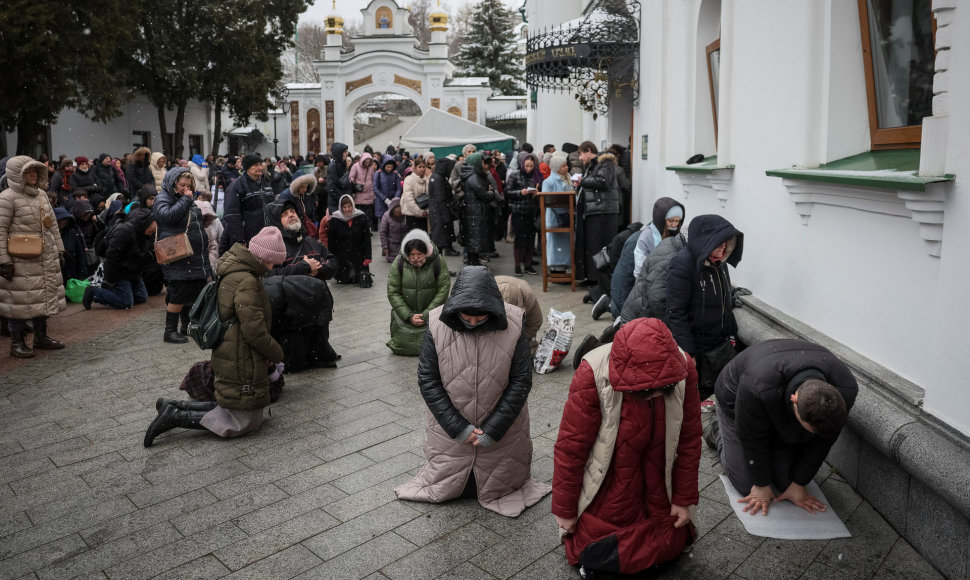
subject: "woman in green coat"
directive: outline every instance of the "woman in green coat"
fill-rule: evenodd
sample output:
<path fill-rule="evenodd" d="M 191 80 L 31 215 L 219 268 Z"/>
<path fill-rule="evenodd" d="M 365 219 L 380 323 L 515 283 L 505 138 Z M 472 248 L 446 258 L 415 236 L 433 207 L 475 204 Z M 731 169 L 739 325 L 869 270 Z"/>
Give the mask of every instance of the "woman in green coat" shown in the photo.
<path fill-rule="evenodd" d="M 407 356 L 418 356 L 426 332 L 429 311 L 443 304 L 448 297 L 450 286 L 450 275 L 444 259 L 432 243 L 427 233 L 418 228 L 409 232 L 402 241 L 399 255 L 391 265 L 387 287 L 387 295 L 392 308 L 390 327 L 391 338 L 387 345 L 395 354 Z"/>

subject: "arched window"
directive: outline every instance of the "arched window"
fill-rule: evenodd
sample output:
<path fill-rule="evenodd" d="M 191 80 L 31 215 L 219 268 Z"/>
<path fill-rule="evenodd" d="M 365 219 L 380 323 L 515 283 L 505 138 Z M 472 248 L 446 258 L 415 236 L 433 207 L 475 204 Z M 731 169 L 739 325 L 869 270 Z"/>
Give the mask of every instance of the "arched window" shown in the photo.
<path fill-rule="evenodd" d="M 393 27 L 393 15 L 389 7 L 384 6 L 379 8 L 376 12 L 375 19 L 375 25 L 377 29 L 389 29 Z"/>
<path fill-rule="evenodd" d="M 461 117 L 463 116 L 460 108 L 456 106 L 452 106 L 448 108 L 447 112 L 456 116 Z"/>

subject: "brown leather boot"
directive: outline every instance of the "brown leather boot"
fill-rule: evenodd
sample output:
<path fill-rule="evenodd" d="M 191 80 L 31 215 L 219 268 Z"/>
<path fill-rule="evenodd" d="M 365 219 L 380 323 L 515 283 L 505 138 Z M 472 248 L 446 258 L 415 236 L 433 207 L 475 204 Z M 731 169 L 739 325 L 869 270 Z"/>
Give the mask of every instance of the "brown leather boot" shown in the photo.
<path fill-rule="evenodd" d="M 35 330 L 33 344 L 33 349 L 50 350 L 56 350 L 65 348 L 65 344 L 52 338 L 47 335 L 47 319 L 39 317 L 34 319 L 34 328 Z"/>
<path fill-rule="evenodd" d="M 24 333 L 20 332 L 11 338 L 10 356 L 17 358 L 33 358 L 35 355 L 33 351 L 26 343 Z"/>

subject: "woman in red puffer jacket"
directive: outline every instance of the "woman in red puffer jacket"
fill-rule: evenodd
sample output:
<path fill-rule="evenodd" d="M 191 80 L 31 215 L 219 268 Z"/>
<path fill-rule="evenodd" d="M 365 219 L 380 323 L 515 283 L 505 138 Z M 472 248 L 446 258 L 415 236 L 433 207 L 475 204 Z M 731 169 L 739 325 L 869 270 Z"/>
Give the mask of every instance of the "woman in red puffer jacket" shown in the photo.
<path fill-rule="evenodd" d="M 586 354 L 572 382 L 555 447 L 552 511 L 559 525 L 569 563 L 582 566 L 581 573 L 592 571 L 633 574 L 678 557 L 696 536 L 691 514 L 698 501 L 698 470 L 701 452 L 701 419 L 694 360 L 680 350 L 666 326 L 657 319 L 641 318 L 621 327 L 612 344 L 604 345 Z"/>

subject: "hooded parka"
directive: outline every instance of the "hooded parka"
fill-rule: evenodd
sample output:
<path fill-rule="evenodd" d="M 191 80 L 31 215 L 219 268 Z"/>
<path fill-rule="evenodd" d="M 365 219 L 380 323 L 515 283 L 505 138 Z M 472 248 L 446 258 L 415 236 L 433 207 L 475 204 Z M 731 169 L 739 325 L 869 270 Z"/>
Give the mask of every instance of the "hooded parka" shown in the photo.
<path fill-rule="evenodd" d="M 140 193 L 144 185 L 151 184 L 155 188 L 155 180 L 152 172 L 149 166 L 151 153 L 150 149 L 146 147 L 136 149 L 132 156 L 132 162 L 125 169 L 127 181 L 129 185 L 129 191 L 132 196 L 136 195 Z M 160 191 L 157 187 L 155 191 Z"/>
<path fill-rule="evenodd" d="M 393 210 L 401 205 L 401 198 L 395 198 L 391 200 L 388 210 L 381 219 L 379 230 L 380 239 L 383 252 L 387 262 L 393 262 L 399 253 L 406 228 L 404 215 L 401 212 L 396 218 Z"/>
<path fill-rule="evenodd" d="M 407 356 L 417 356 L 420 352 L 423 339 L 428 327 L 429 311 L 443 305 L 448 297 L 450 286 L 450 275 L 445 261 L 424 231 L 416 229 L 408 233 L 403 240 L 397 257 L 390 267 L 387 286 L 387 296 L 391 305 L 390 338 L 387 345 L 395 354 Z M 429 250 L 423 265 L 419 267 L 413 266 L 406 258 L 404 248 L 410 240 L 421 240 Z M 425 322 L 423 326 L 414 326 L 409 319 L 415 314 L 420 314 Z M 436 260 L 439 265 L 436 278 L 435 267 Z"/>
<path fill-rule="evenodd" d="M 62 277 L 65 284 L 71 278 L 82 280 L 86 279 L 90 273 L 87 264 L 84 239 L 83 235 L 77 227 L 74 218 L 66 208 L 58 206 L 54 208 L 55 218 L 59 222 L 64 219 L 66 223 L 64 228 L 60 230 L 60 236 L 65 249 L 65 263 L 62 269 Z"/>
<path fill-rule="evenodd" d="M 193 196 L 179 194 L 174 189 L 181 174 L 191 174 L 187 168 L 177 167 L 170 170 L 166 175 L 160 192 L 156 197 L 152 208 L 157 222 L 157 239 L 162 240 L 174 235 L 187 234 L 193 251 L 192 255 L 180 260 L 162 266 L 162 272 L 165 280 L 174 281 L 204 280 L 212 275 L 208 252 L 208 237 L 204 230 L 202 211 L 194 202 Z"/>
<path fill-rule="evenodd" d="M 140 279 L 143 272 L 151 268 L 155 261 L 153 249 L 153 239 L 146 237 L 144 232 L 155 219 L 152 210 L 145 208 L 137 208 L 131 212 L 127 219 L 112 226 L 106 233 L 106 249 L 103 261 L 104 267 L 104 281 L 112 283 L 124 280 L 131 281 Z"/>
<path fill-rule="evenodd" d="M 452 210 L 453 194 L 449 180 L 456 161 L 446 157 L 437 160 L 434 171 L 429 178 L 428 191 L 430 200 L 428 209 L 429 213 L 429 226 L 431 240 L 440 248 L 450 248 L 455 240 Z"/>
<path fill-rule="evenodd" d="M 429 330 L 424 339 L 418 369 L 419 389 L 428 406 L 425 451 L 427 463 L 412 481 L 394 489 L 400 499 L 438 503 L 459 497 L 473 472 L 479 501 L 486 508 L 506 516 L 514 517 L 549 493 L 551 487 L 531 479 L 532 445 L 526 401 L 532 385 L 532 361 L 527 340 L 522 333 L 522 309 L 504 302 L 493 277 L 484 266 L 468 266 L 458 274 L 450 297 L 444 305 L 430 312 Z M 459 314 L 471 311 L 488 314 L 488 319 L 473 329 L 466 329 Z M 476 426 L 483 431 L 477 447 L 465 442 Z"/>
<path fill-rule="evenodd" d="M 611 343 L 588 352 L 572 380 L 555 447 L 552 514 L 565 519 L 578 518 L 573 533 L 563 536 L 568 562 L 596 570 L 632 574 L 677 557 L 696 535 L 692 522 L 675 529 L 670 505 L 690 508 L 698 503 L 698 472 L 701 453 L 701 425 L 696 373 L 693 360 L 682 352 L 663 323 L 655 319 L 641 319 L 624 326 Z M 669 391 L 654 395 L 655 390 L 669 386 Z"/>
<path fill-rule="evenodd" d="M 338 269 L 335 277 L 339 283 L 353 283 L 357 281 L 357 274 L 364 266 L 363 261 L 371 259 L 371 245 L 370 241 L 371 233 L 366 215 L 354 206 L 349 216 L 340 211 L 332 214 L 329 225 L 328 237 L 330 250 L 338 257 Z M 341 207 L 347 200 L 353 206 L 353 197 L 346 193 L 340 200 Z"/>
<path fill-rule="evenodd" d="M 215 376 L 215 397 L 219 406 L 228 409 L 247 410 L 260 409 L 270 404 L 268 364 L 283 361 L 283 350 L 270 334 L 272 315 L 268 299 L 260 279 L 267 271 L 266 266 L 251 254 L 245 246 L 236 243 L 219 261 L 218 270 L 220 281 L 218 296 L 219 313 L 223 320 L 238 320 L 227 329 L 223 342 L 212 351 L 212 365 Z"/>
<path fill-rule="evenodd" d="M 474 153 L 467 158 L 461 168 L 460 173 L 464 204 L 464 246 L 469 254 L 481 254 L 484 248 L 483 240 L 488 234 L 486 206 L 496 199 L 496 195 L 489 188 L 487 179 L 483 165 L 483 156 L 479 153 Z"/>
<path fill-rule="evenodd" d="M 732 289 L 727 264 L 737 267 L 743 252 L 743 234 L 724 218 L 718 215 L 708 214 L 695 217 L 690 224 L 687 244 L 671 261 L 667 281 L 667 322 L 679 346 L 687 352 L 696 357 L 718 347 L 731 336 L 737 334 L 737 323 L 732 310 Z M 714 265 L 708 261 L 708 256 L 724 242 L 728 242 L 728 252 L 723 261 Z"/>
<path fill-rule="evenodd" d="M 677 234 L 664 240 L 648 255 L 629 295 L 623 304 L 620 316 L 621 323 L 626 323 L 634 319 L 644 317 L 657 318 L 666 322 L 667 308 L 667 289 L 670 265 L 674 257 L 687 243 L 683 234 Z"/>
<path fill-rule="evenodd" d="M 327 169 L 326 189 L 327 197 L 327 206 L 332 215 L 339 210 L 340 199 L 345 195 L 349 195 L 353 196 L 353 189 L 350 180 L 350 173 L 342 154 L 347 151 L 348 147 L 344 143 L 335 142 L 331 147 L 331 161 Z"/>
<path fill-rule="evenodd" d="M 119 173 L 110 165 L 103 165 L 102 162 L 110 157 L 107 153 L 102 153 L 91 171 L 94 175 L 95 179 L 100 186 L 100 191 L 105 195 L 117 192 L 125 193 L 126 189 Z"/>
<path fill-rule="evenodd" d="M 390 201 L 395 198 L 400 198 L 403 191 L 402 183 L 396 172 L 397 162 L 392 155 L 385 154 L 382 158 L 381 165 L 375 172 L 373 179 L 373 190 L 375 197 L 375 217 L 382 217 L 388 210 Z"/>
<path fill-rule="evenodd" d="M 160 152 L 153 152 L 150 156 L 149 168 L 153 177 L 156 190 L 161 191 L 167 170 L 163 164 L 160 168 L 159 165 L 159 161 L 166 158 L 164 154 Z"/>
<path fill-rule="evenodd" d="M 374 204 L 375 195 L 373 187 L 376 170 L 376 163 L 371 156 L 365 155 L 355 164 L 351 167 L 350 178 L 351 182 L 362 187 L 362 191 L 354 191 L 355 204 L 359 206 L 363 205 L 370 206 Z"/>
<path fill-rule="evenodd" d="M 48 173 L 46 165 L 36 161 L 27 156 L 15 156 L 8 161 L 6 168 L 8 188 L 0 193 L 0 265 L 12 264 L 14 268 L 12 280 L 0 277 L 0 317 L 22 320 L 56 315 L 66 308 L 65 293 L 58 257 L 64 250 L 54 213 L 43 187 L 47 183 Z M 16 258 L 7 253 L 9 236 L 23 234 L 43 237 L 42 254 L 36 258 Z M 29 168 L 36 169 L 38 177 L 36 186 L 25 186 L 24 173 Z"/>

